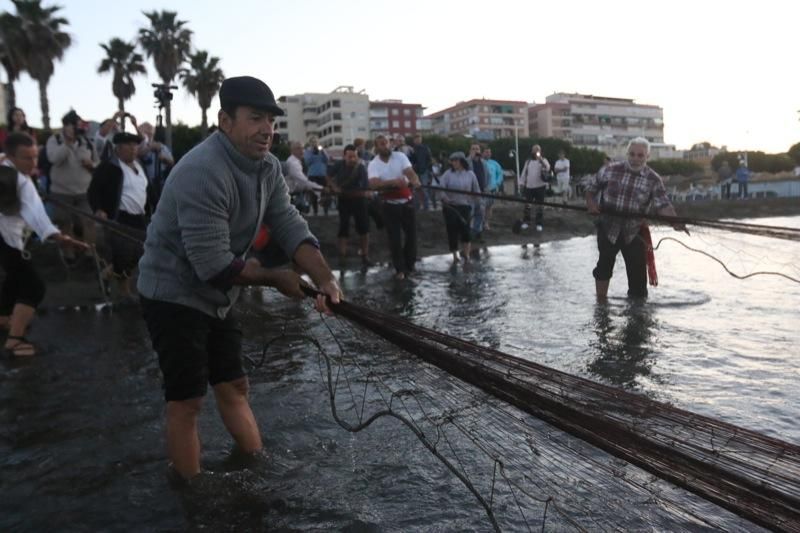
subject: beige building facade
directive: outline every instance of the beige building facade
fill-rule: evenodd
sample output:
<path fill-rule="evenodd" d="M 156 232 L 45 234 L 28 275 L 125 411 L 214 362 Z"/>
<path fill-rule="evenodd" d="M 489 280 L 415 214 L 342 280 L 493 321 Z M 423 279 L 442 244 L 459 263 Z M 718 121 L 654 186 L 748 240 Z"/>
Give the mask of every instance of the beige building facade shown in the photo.
<path fill-rule="evenodd" d="M 524 137 L 529 136 L 528 117 L 528 104 L 523 101 L 495 100 L 485 99 L 474 99 L 466 102 L 461 102 L 449 108 L 430 114 L 426 118 L 430 119 L 432 133 L 445 136 L 456 135 L 463 135 L 472 137 L 480 141 L 489 141 L 500 138 L 506 138 L 515 136 Z"/>

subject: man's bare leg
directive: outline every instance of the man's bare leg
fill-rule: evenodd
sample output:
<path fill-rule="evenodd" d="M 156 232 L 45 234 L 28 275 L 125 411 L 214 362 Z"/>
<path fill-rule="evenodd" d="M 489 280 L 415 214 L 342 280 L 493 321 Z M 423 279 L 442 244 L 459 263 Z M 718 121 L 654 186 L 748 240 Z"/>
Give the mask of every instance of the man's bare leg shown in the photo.
<path fill-rule="evenodd" d="M 183 478 L 187 480 L 200 473 L 200 443 L 197 428 L 197 420 L 202 406 L 203 398 L 193 398 L 188 400 L 167 402 L 166 417 L 166 427 L 168 456 L 175 469 Z"/>
<path fill-rule="evenodd" d="M 8 320 L 8 337 L 5 343 L 5 348 L 14 350 L 14 356 L 32 356 L 36 354 L 35 346 L 19 339 L 24 336 L 27 329 L 35 314 L 35 308 L 25 304 L 17 303 L 14 307 L 11 315 Z"/>
<path fill-rule="evenodd" d="M 607 295 L 610 283 L 610 280 L 596 280 L 596 292 L 597 300 L 604 303 L 607 299 Z"/>
<path fill-rule="evenodd" d="M 226 427 L 236 442 L 240 450 L 245 453 L 254 453 L 260 451 L 263 446 L 258 426 L 248 401 L 249 384 L 246 376 L 233 381 L 221 383 L 214 386 L 214 390 L 218 409 Z"/>

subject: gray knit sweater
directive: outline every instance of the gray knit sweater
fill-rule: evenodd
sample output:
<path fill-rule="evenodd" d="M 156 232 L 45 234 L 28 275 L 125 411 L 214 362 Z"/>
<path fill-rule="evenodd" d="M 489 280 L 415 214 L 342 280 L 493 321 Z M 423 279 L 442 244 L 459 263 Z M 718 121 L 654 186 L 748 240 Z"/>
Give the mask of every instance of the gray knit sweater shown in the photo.
<path fill-rule="evenodd" d="M 137 285 L 138 292 L 147 298 L 185 305 L 215 317 L 224 318 L 238 296 L 239 288 L 235 286 L 225 292 L 208 282 L 227 268 L 235 258 L 243 258 L 256 234 L 256 229 L 262 221 L 270 226 L 271 237 L 291 258 L 301 242 L 313 238 L 305 221 L 291 204 L 279 162 L 271 153 L 256 162 L 238 152 L 224 133 L 218 131 L 184 156 L 171 172 L 148 230 Z M 265 199 L 265 211 L 260 213 L 262 192 Z"/>

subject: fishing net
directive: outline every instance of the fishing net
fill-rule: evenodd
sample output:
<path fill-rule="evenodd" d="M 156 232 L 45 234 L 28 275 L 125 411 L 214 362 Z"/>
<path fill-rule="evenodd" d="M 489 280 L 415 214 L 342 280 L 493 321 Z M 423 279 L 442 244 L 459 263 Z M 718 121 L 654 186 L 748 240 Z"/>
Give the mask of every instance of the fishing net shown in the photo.
<path fill-rule="evenodd" d="M 495 530 L 664 530 L 710 528 L 754 530 L 757 524 L 775 530 L 798 531 L 800 527 L 800 448 L 789 443 L 574 376 L 408 323 L 401 319 L 345 302 L 335 312 L 349 320 L 327 319 L 328 334 L 311 341 L 321 350 L 321 374 L 328 386 L 334 417 L 348 431 L 364 431 L 376 420 L 388 416 L 409 429 L 465 487 L 465 497 L 474 498 Z M 306 335 L 289 327 L 287 338 Z"/>

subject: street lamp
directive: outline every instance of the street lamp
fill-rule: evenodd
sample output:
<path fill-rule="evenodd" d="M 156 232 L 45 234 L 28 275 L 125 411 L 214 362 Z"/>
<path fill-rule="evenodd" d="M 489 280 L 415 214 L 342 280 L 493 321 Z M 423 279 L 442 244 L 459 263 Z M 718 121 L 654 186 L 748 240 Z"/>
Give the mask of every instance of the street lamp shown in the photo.
<path fill-rule="evenodd" d="M 514 124 L 515 140 L 515 149 L 509 151 L 509 157 L 515 157 L 516 174 L 516 178 L 514 182 L 514 187 L 515 195 L 519 195 L 519 189 L 518 191 L 519 183 L 520 168 L 519 159 L 518 129 L 518 125 Z"/>

